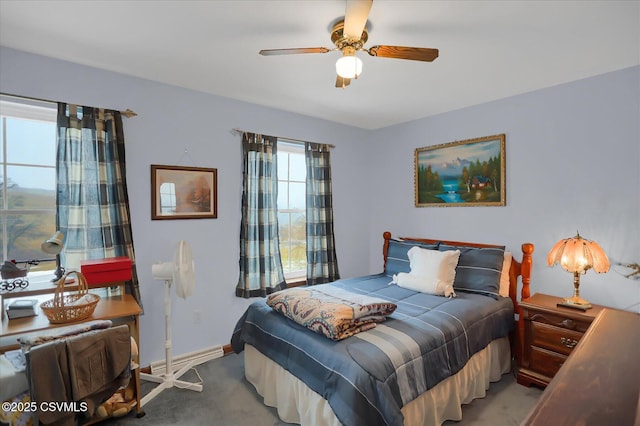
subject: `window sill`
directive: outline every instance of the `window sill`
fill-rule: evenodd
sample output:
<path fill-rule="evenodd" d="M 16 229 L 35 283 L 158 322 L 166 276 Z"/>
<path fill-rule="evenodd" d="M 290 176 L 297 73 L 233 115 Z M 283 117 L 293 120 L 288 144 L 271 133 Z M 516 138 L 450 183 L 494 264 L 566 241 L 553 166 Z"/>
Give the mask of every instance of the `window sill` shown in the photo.
<path fill-rule="evenodd" d="M 294 277 L 296 278 L 292 278 L 286 279 L 287 288 L 298 287 L 306 285 L 306 277 Z"/>

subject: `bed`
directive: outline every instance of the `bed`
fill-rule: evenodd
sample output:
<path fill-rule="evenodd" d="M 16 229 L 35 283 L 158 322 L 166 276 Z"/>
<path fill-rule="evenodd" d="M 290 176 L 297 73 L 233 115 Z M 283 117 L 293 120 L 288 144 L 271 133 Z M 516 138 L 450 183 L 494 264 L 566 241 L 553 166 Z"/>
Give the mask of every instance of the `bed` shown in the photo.
<path fill-rule="evenodd" d="M 332 340 L 282 315 L 262 300 L 252 303 L 235 326 L 231 344 L 236 353 L 244 352 L 246 378 L 263 398 L 266 405 L 276 407 L 280 418 L 285 422 L 314 425 L 440 425 L 447 420 L 461 420 L 461 405 L 484 396 L 490 382 L 497 381 L 511 369 L 512 354 L 518 353 L 517 330 L 514 314 L 518 312 L 518 282 L 522 283 L 520 298 L 528 298 L 533 245 L 522 244 L 522 261 L 518 262 L 503 246 L 417 238 L 394 238 L 385 231 L 383 248 L 384 268 L 382 273 L 362 277 L 338 280 L 329 286 L 359 295 L 366 295 L 395 304 L 395 311 L 375 327 L 340 340 Z M 437 255 L 433 252 L 460 252 L 455 268 L 454 297 L 447 297 L 392 284 L 399 275 L 412 273 L 415 265 L 407 252 L 417 245 L 422 253 Z"/>

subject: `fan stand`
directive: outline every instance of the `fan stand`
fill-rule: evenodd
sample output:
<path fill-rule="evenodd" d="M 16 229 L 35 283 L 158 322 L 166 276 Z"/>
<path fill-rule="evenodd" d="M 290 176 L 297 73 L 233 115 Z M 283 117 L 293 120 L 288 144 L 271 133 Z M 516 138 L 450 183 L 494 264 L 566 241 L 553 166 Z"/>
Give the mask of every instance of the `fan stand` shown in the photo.
<path fill-rule="evenodd" d="M 203 381 L 196 369 L 193 367 L 194 363 L 190 362 L 182 368 L 174 373 L 172 365 L 171 346 L 171 324 L 170 320 L 171 306 L 171 298 L 170 291 L 172 280 L 165 280 L 165 331 L 166 335 L 165 348 L 165 374 L 156 374 L 140 373 L 140 378 L 144 380 L 154 382 L 159 384 L 155 388 L 141 399 L 141 407 L 157 396 L 164 390 L 173 387 L 201 392 L 203 389 Z M 178 379 L 192 368 L 198 378 L 199 382 L 195 383 Z"/>

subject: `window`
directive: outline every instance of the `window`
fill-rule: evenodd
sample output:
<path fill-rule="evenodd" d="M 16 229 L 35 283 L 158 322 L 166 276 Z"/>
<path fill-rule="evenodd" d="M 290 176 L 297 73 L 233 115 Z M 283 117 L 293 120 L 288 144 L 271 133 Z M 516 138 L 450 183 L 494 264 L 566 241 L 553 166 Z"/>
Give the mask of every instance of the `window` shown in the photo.
<path fill-rule="evenodd" d="M 277 199 L 280 249 L 285 278 L 289 280 L 306 277 L 306 170 L 304 144 L 278 140 L 277 162 L 278 170 L 278 201 Z"/>
<path fill-rule="evenodd" d="M 165 182 L 160 185 L 160 212 L 163 214 L 172 214 L 176 213 L 176 205 L 177 207 L 176 199 L 175 184 L 170 182 Z"/>
<path fill-rule="evenodd" d="M 49 259 L 40 249 L 41 243 L 52 235 L 56 228 L 56 104 L 25 100 L 20 102 L 13 98 L 1 97 L 0 102 L 0 227 L 2 260 L 15 260 L 20 267 L 25 267 L 27 261 L 36 259 L 41 261 L 39 265 L 31 265 L 30 271 L 55 269 L 55 260 Z"/>

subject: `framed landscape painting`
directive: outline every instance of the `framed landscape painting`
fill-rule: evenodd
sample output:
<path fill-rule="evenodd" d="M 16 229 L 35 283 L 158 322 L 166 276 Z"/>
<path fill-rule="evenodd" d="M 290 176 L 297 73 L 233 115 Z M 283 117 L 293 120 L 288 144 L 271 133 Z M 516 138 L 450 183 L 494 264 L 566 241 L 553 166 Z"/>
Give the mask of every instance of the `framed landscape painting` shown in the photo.
<path fill-rule="evenodd" d="M 217 218 L 217 169 L 211 168 L 189 167 L 158 165 L 151 165 L 151 180 L 152 220 L 169 219 L 184 219 Z"/>
<path fill-rule="evenodd" d="M 506 206 L 505 169 L 505 134 L 484 137 L 454 142 L 415 149 L 414 187 L 415 191 L 415 207 L 480 206 Z"/>

